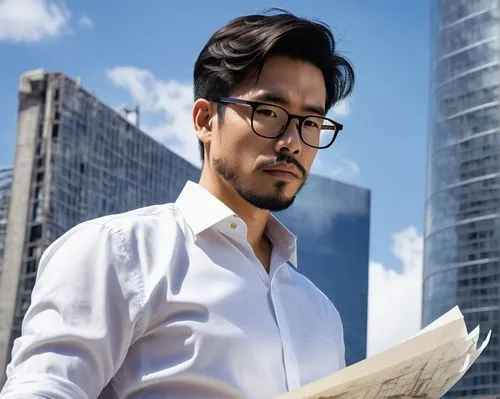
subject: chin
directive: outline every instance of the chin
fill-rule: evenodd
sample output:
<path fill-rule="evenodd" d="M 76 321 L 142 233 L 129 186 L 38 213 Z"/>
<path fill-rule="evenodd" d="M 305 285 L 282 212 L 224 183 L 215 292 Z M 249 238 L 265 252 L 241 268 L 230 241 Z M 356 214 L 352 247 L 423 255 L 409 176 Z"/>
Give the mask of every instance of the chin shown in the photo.
<path fill-rule="evenodd" d="M 262 190 L 244 189 L 240 188 L 238 191 L 242 198 L 257 208 L 272 211 L 280 211 L 286 209 L 292 205 L 295 199 L 295 193 L 292 195 L 288 195 L 281 190 L 277 191 L 276 189 Z"/>

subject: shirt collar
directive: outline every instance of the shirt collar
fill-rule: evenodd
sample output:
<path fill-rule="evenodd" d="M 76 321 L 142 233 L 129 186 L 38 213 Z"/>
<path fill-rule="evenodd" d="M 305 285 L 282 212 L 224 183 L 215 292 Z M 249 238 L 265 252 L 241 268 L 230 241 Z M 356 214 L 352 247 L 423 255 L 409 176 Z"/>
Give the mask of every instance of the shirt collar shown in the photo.
<path fill-rule="evenodd" d="M 267 236 L 271 241 L 275 247 L 279 247 L 281 249 L 285 251 L 289 254 L 289 262 L 295 267 L 297 267 L 297 237 L 289 230 L 272 214 L 270 214 L 269 217 L 265 232 Z"/>
<path fill-rule="evenodd" d="M 212 227 L 222 221 L 237 215 L 221 201 L 200 185 L 188 180 L 180 194 L 175 203 L 176 207 L 180 210 L 184 218 L 195 236 Z"/>
<path fill-rule="evenodd" d="M 188 180 L 176 201 L 174 205 L 179 209 L 194 235 L 196 237 L 202 232 L 215 226 L 226 220 L 237 216 L 230 208 L 200 185 Z M 289 262 L 295 267 L 297 267 L 296 236 L 285 227 L 274 215 L 270 214 L 266 228 L 266 234 L 276 248 L 289 253 Z"/>

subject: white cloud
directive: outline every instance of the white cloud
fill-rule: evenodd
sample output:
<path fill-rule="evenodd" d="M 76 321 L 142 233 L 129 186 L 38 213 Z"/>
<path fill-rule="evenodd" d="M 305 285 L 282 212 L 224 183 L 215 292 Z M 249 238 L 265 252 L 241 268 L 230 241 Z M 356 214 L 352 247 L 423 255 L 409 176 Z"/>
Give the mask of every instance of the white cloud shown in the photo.
<path fill-rule="evenodd" d="M 351 180 L 359 174 L 359 168 L 357 164 L 353 161 L 348 159 L 343 158 L 339 156 L 338 160 L 333 168 L 330 173 L 331 177 L 335 178 L 335 179 L 347 181 Z"/>
<path fill-rule="evenodd" d="M 198 147 L 198 143 L 192 128 L 191 111 L 193 100 L 193 90 L 192 85 L 175 81 L 158 79 L 149 70 L 133 67 L 115 67 L 107 71 L 108 76 L 115 85 L 127 89 L 133 101 L 139 105 L 141 110 L 141 121 L 145 119 L 145 123 L 141 123 L 141 128 L 152 137 L 166 145 L 178 154 L 197 166 L 201 166 Z M 148 123 L 148 119 L 157 121 Z"/>
<path fill-rule="evenodd" d="M 327 155 L 319 156 L 315 161 L 312 169 L 312 173 L 326 177 L 347 182 L 351 182 L 359 175 L 360 171 L 359 166 L 353 161 L 344 157 L 337 151 Z"/>
<path fill-rule="evenodd" d="M 403 264 L 403 271 L 399 273 L 385 267 L 381 263 L 370 261 L 369 278 L 368 334 L 367 351 L 369 357 L 397 344 L 410 337 L 420 330 L 421 324 L 422 276 L 423 250 L 423 238 L 417 231 L 415 227 L 411 226 L 393 234 L 392 254 Z"/>
<path fill-rule="evenodd" d="M 336 117 L 340 117 L 344 118 L 348 116 L 350 112 L 350 102 L 347 98 L 335 104 L 333 108 L 328 112 L 328 117 L 335 119 Z"/>
<path fill-rule="evenodd" d="M 0 41 L 27 42 L 37 42 L 43 39 L 58 36 L 64 33 L 67 28 L 70 15 L 69 11 L 63 3 L 47 0 L 0 0 Z"/>
<path fill-rule="evenodd" d="M 94 28 L 94 24 L 92 19 L 87 15 L 82 15 L 78 20 L 78 25 L 83 28 L 89 29 L 93 29 Z"/>

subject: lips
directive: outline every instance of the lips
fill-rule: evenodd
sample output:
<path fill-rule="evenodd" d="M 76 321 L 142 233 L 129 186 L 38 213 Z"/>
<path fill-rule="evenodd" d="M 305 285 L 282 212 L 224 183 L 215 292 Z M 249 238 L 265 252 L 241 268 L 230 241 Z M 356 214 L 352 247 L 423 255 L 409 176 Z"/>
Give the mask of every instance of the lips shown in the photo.
<path fill-rule="evenodd" d="M 286 162 L 279 159 L 276 163 L 276 161 L 268 161 L 262 164 L 259 169 L 269 175 L 279 179 L 284 180 L 291 181 L 297 179 L 305 179 L 306 175 L 307 175 L 306 171 L 299 162 L 294 159 L 288 156 Z"/>
<path fill-rule="evenodd" d="M 269 173 L 278 174 L 289 175 L 293 177 L 298 177 L 296 172 L 290 170 L 282 169 L 266 169 L 265 172 Z"/>
<path fill-rule="evenodd" d="M 278 180 L 287 181 L 291 181 L 297 179 L 297 175 L 293 172 L 287 170 L 277 169 L 268 169 L 263 171 L 268 175 L 269 175 Z"/>

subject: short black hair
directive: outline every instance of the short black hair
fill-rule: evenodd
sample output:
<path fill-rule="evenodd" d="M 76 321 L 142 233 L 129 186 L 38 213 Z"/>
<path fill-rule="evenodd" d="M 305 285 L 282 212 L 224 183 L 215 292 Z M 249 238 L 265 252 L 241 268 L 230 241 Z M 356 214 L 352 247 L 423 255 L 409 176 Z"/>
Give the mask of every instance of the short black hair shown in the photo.
<path fill-rule="evenodd" d="M 248 15 L 236 18 L 215 32 L 200 52 L 194 67 L 194 100 L 201 98 L 214 101 L 223 96 L 228 96 L 233 88 L 254 75 L 259 75 L 266 60 L 273 56 L 280 55 L 303 61 L 309 62 L 322 71 L 324 77 L 327 94 L 325 109 L 329 110 L 336 102 L 345 98 L 351 93 L 354 83 L 354 69 L 346 58 L 337 53 L 334 36 L 329 26 L 321 22 L 298 17 L 287 11 L 280 9 L 273 9 L 263 14 Z M 204 144 L 200 141 L 200 150 L 202 161 L 204 158 Z"/>

